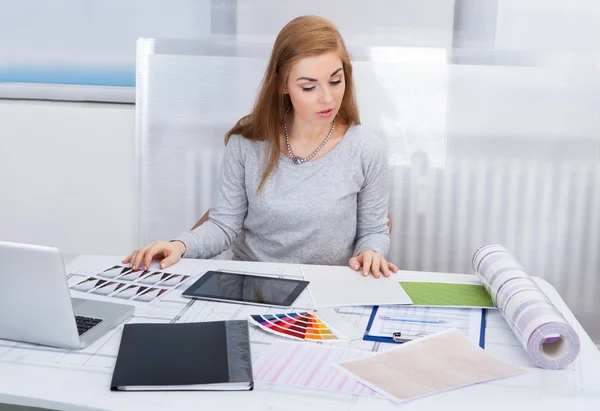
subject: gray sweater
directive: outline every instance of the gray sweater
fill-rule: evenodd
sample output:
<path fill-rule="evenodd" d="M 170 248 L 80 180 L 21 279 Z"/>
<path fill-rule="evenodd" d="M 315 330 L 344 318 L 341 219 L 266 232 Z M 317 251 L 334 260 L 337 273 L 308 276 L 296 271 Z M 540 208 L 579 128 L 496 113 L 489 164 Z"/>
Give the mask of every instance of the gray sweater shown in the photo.
<path fill-rule="evenodd" d="M 240 136 L 232 136 L 226 147 L 220 173 L 216 198 L 209 214 L 209 220 L 194 230 L 183 233 L 176 238 L 187 246 L 184 258 L 211 258 L 232 247 L 233 258 L 238 260 L 330 265 L 346 265 L 351 257 L 366 249 L 374 250 L 384 255 L 388 252 L 390 238 L 387 223 L 389 188 L 389 169 L 386 143 L 361 126 L 352 126 L 332 150 L 320 158 L 298 165 L 281 153 L 278 166 L 265 183 L 262 193 L 256 193 L 264 169 L 266 154 L 266 142 L 252 141 Z"/>

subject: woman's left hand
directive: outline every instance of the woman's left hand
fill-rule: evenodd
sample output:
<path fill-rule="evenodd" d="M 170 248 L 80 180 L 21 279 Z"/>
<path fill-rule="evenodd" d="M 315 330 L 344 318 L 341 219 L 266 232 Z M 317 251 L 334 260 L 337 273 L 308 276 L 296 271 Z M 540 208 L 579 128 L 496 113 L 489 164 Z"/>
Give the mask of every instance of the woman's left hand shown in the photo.
<path fill-rule="evenodd" d="M 350 267 L 359 272 L 362 266 L 362 273 L 365 277 L 371 272 L 375 278 L 380 278 L 382 272 L 384 277 L 389 277 L 391 272 L 398 272 L 398 267 L 391 263 L 387 262 L 383 256 L 377 252 L 372 250 L 363 250 L 356 257 L 352 257 L 349 261 Z"/>

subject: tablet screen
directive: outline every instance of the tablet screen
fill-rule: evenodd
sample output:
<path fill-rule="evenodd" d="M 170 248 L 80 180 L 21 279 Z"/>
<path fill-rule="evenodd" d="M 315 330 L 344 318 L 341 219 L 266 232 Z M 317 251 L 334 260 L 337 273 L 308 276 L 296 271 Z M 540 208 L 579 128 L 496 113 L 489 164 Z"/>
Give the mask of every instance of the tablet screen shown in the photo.
<path fill-rule="evenodd" d="M 182 294 L 187 297 L 266 305 L 291 306 L 298 296 L 308 285 L 308 281 L 270 277 L 247 274 L 243 274 L 215 271 L 208 271 Z"/>

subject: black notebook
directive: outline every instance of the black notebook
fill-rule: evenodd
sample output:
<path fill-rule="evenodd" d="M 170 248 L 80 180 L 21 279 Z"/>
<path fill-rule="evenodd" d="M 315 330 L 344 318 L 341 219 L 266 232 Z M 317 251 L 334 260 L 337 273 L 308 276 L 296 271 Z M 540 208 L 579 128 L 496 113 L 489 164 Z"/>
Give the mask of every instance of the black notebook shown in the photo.
<path fill-rule="evenodd" d="M 152 390 L 253 390 L 253 380 L 248 324 L 246 320 L 194 323 L 168 324 L 126 324 L 124 328 L 110 390 L 127 390 L 131 391 Z"/>

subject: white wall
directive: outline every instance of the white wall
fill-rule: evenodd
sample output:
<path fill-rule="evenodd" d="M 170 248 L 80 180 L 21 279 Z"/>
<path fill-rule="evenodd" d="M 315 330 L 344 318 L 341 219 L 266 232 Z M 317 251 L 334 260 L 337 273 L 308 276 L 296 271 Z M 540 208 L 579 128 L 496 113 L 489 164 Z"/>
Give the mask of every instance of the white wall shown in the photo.
<path fill-rule="evenodd" d="M 598 39 L 600 35 L 600 26 L 598 22 L 600 15 L 600 3 L 596 0 L 498 0 L 497 19 L 495 45 L 497 49 L 506 50 L 561 52 L 557 59 L 557 63 L 562 63 L 568 53 L 583 53 L 591 52 L 592 57 L 598 50 Z"/>
<path fill-rule="evenodd" d="M 455 0 L 379 0 L 372 2 L 361 0 L 308 0 L 292 2 L 284 2 L 276 0 L 238 0 L 236 10 L 236 32 L 239 38 L 269 41 L 274 41 L 277 34 L 286 23 L 298 16 L 316 14 L 332 20 L 340 31 L 347 45 L 362 46 L 401 46 L 441 48 L 449 52 L 452 46 Z"/>
<path fill-rule="evenodd" d="M 120 255 L 127 253 L 133 247 L 134 185 L 134 151 L 135 105 L 0 100 L 0 240 L 4 240 L 58 246 L 66 253 L 82 253 Z"/>

